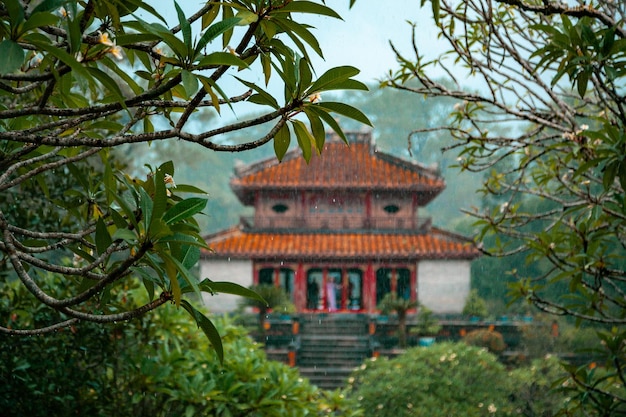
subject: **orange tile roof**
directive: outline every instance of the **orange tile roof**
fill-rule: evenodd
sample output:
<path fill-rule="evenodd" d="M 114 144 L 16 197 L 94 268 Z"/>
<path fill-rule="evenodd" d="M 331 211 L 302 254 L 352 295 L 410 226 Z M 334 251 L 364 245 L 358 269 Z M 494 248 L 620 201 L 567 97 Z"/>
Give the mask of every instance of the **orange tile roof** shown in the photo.
<path fill-rule="evenodd" d="M 377 151 L 371 141 L 371 133 L 352 134 L 352 140 L 349 147 L 336 137 L 328 137 L 322 155 L 314 154 L 309 163 L 306 163 L 298 150 L 290 151 L 280 163 L 274 158 L 256 163 L 237 170 L 236 175 L 231 181 L 232 188 L 242 198 L 246 191 L 265 189 L 353 189 L 412 191 L 427 191 L 431 199 L 445 188 L 445 182 L 434 170 L 418 164 Z"/>
<path fill-rule="evenodd" d="M 429 259 L 474 259 L 480 255 L 473 242 L 435 228 L 425 234 L 379 233 L 280 233 L 248 232 L 237 227 L 208 237 L 207 242 L 214 252 L 204 255 L 220 258 L 244 258 L 248 259 L 271 258 L 307 260 L 308 259 L 402 259 L 406 260 Z"/>

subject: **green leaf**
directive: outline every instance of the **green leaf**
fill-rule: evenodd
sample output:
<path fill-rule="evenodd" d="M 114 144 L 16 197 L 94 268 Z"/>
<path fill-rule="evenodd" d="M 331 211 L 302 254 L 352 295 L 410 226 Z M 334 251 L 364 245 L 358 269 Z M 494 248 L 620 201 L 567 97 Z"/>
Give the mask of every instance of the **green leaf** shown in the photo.
<path fill-rule="evenodd" d="M 311 135 L 304 124 L 304 123 L 298 120 L 292 120 L 293 125 L 297 140 L 300 147 L 302 151 L 302 155 L 307 163 L 309 162 L 312 155 L 312 146 L 315 142 L 315 140 Z"/>
<path fill-rule="evenodd" d="M 118 231 L 121 230 L 127 230 L 128 224 L 121 214 L 115 209 L 111 207 L 109 207 L 108 211 L 115 225 L 118 229 Z M 109 205 L 111 204 L 109 201 Z"/>
<path fill-rule="evenodd" d="M 219 4 L 213 4 L 209 6 L 209 10 L 207 12 L 203 14 L 201 24 L 201 29 L 203 30 L 209 26 L 215 19 L 217 16 L 219 12 L 220 7 Z"/>
<path fill-rule="evenodd" d="M 440 10 L 440 0 L 430 0 L 431 2 L 433 16 L 436 24 L 439 24 Z"/>
<path fill-rule="evenodd" d="M 326 6 L 309 1 L 293 1 L 285 6 L 272 12 L 273 13 L 307 13 L 332 17 L 338 19 L 343 20 L 340 15 L 333 10 Z"/>
<path fill-rule="evenodd" d="M 618 177 L 622 189 L 626 190 L 626 158 L 621 161 L 621 162 L 619 166 L 618 175 L 617 173 Z"/>
<path fill-rule="evenodd" d="M 198 326 L 204 333 L 207 337 L 214 348 L 221 364 L 222 362 L 223 364 L 224 354 L 222 342 L 219 333 L 211 321 L 199 311 L 189 304 L 186 300 L 182 300 L 181 306 L 195 319 Z"/>
<path fill-rule="evenodd" d="M 296 44 L 300 44 L 298 37 L 308 44 L 319 56 L 323 58 L 323 54 L 318 42 L 314 35 L 309 31 L 305 25 L 300 24 L 288 19 L 274 19 L 274 22 L 282 28 L 285 32 Z M 302 53 L 307 57 L 307 51 L 302 46 L 298 45 Z"/>
<path fill-rule="evenodd" d="M 316 104 L 312 105 L 306 107 L 307 111 L 315 113 L 339 135 L 345 143 L 348 143 L 347 137 L 345 135 L 343 131 L 335 119 L 325 110 L 321 108 Z"/>
<path fill-rule="evenodd" d="M 180 284 L 178 280 L 178 268 L 172 257 L 165 251 L 157 253 L 163 262 L 163 267 L 169 279 L 170 283 L 170 289 L 172 293 L 173 300 L 176 306 L 180 306 L 182 295 Z"/>
<path fill-rule="evenodd" d="M 148 23 L 138 19 L 141 25 L 147 32 L 152 34 L 156 36 L 161 39 L 164 43 L 170 47 L 171 49 L 181 60 L 189 57 L 187 45 L 170 32 L 167 28 L 160 24 L 156 23 Z"/>
<path fill-rule="evenodd" d="M 194 74 L 189 71 L 184 69 L 181 73 L 183 86 L 187 96 L 192 97 L 198 90 L 198 79 Z"/>
<path fill-rule="evenodd" d="M 106 89 L 112 93 L 117 102 L 122 104 L 123 107 L 125 107 L 125 98 L 120 88 L 113 78 L 100 69 L 93 67 L 86 67 L 86 69 L 89 73 L 92 76 L 100 82 Z"/>
<path fill-rule="evenodd" d="M 180 261 L 186 270 L 190 270 L 197 264 L 200 259 L 201 252 L 199 247 L 192 244 L 188 245 L 183 245 L 182 248 Z"/>
<path fill-rule="evenodd" d="M 165 175 L 171 175 L 172 170 L 168 170 L 170 162 L 162 164 L 156 171 L 154 177 L 154 187 L 155 191 L 153 199 L 152 216 L 152 223 L 159 222 L 166 210 L 167 206 L 167 191 L 165 181 Z M 151 223 L 151 228 L 154 226 Z"/>
<path fill-rule="evenodd" d="M 180 28 L 183 35 L 183 40 L 187 47 L 187 56 L 190 56 L 192 51 L 192 35 L 191 26 L 184 13 L 176 1 L 174 1 L 174 4 L 177 14 Z"/>
<path fill-rule="evenodd" d="M 357 68 L 350 66 L 334 67 L 327 71 L 314 82 L 310 87 L 307 94 L 312 94 L 316 92 L 327 90 L 329 86 L 345 81 L 354 76 L 358 75 L 360 72 Z"/>
<path fill-rule="evenodd" d="M 97 220 L 96 225 L 95 240 L 97 253 L 102 255 L 113 242 L 102 217 Z"/>
<path fill-rule="evenodd" d="M 254 299 L 267 304 L 265 300 L 258 294 L 254 291 L 235 283 L 224 281 L 220 281 L 214 282 L 207 278 L 206 278 L 199 283 L 200 290 L 211 294 L 220 293 L 236 295 L 252 299 Z"/>
<path fill-rule="evenodd" d="M 309 106 L 306 106 L 304 109 L 305 114 L 309 120 L 312 134 L 314 138 L 317 151 L 320 153 L 323 149 L 324 143 L 325 145 L 326 133 L 323 124 L 320 117 L 315 112 L 307 111 Z"/>
<path fill-rule="evenodd" d="M 53 26 L 57 24 L 59 17 L 51 13 L 47 12 L 36 12 L 31 15 L 26 22 L 25 21 L 21 28 L 22 33 L 25 33 L 33 29 L 45 26 Z"/>
<path fill-rule="evenodd" d="M 222 21 L 225 21 L 229 19 L 234 18 L 233 8 L 223 4 L 222 9 Z M 229 28 L 224 34 L 222 38 L 222 49 L 227 48 L 234 32 L 233 28 Z"/>
<path fill-rule="evenodd" d="M 10 21 L 13 26 L 17 26 L 24 21 L 24 10 L 22 6 L 20 1 L 16 0 L 4 0 L 4 7 L 8 13 Z"/>
<path fill-rule="evenodd" d="M 278 160 L 281 162 L 289 147 L 290 143 L 290 132 L 287 124 L 284 124 L 278 131 L 274 137 L 273 142 L 275 153 Z"/>
<path fill-rule="evenodd" d="M 118 46 L 124 46 L 132 44 L 147 42 L 151 42 L 155 41 L 160 40 L 160 37 L 154 34 L 148 33 L 128 33 L 124 34 L 120 34 L 116 36 L 115 41 Z"/>
<path fill-rule="evenodd" d="M 213 104 L 215 108 L 219 114 L 220 106 L 219 99 L 213 90 L 217 91 L 217 93 L 221 96 L 223 101 L 227 103 L 230 108 L 233 109 L 233 107 L 229 97 L 226 94 L 219 85 L 219 84 L 209 77 L 197 75 L 206 91 L 208 92 L 211 97 Z"/>
<path fill-rule="evenodd" d="M 138 228 L 138 224 L 134 214 L 133 210 L 126 200 L 124 195 L 116 192 L 113 190 L 107 190 L 108 193 L 113 199 L 120 207 L 124 213 L 128 222 L 137 230 Z"/>
<path fill-rule="evenodd" d="M 137 235 L 132 231 L 128 229 L 124 229 L 118 228 L 114 233 L 112 237 L 113 240 L 123 240 L 126 242 L 135 242 L 137 239 Z"/>
<path fill-rule="evenodd" d="M 240 23 L 239 21 L 237 25 L 242 26 L 247 26 L 258 21 L 259 20 L 259 16 L 255 13 L 252 12 L 248 10 L 242 10 L 237 13 L 235 17 L 240 19 Z"/>
<path fill-rule="evenodd" d="M 4 39 L 0 44 L 0 55 L 3 61 L 2 66 L 0 70 L 0 74 L 9 74 L 14 72 L 21 68 L 23 63 L 25 54 L 23 49 L 15 42 L 9 39 Z"/>
<path fill-rule="evenodd" d="M 371 122 L 366 115 L 359 110 L 349 105 L 343 103 L 335 102 L 323 102 L 316 105 L 320 107 L 347 117 L 354 120 L 358 121 L 369 126 L 373 126 Z"/>
<path fill-rule="evenodd" d="M 235 55 L 231 53 L 227 52 L 214 52 L 206 56 L 205 56 L 198 61 L 197 65 L 202 67 L 211 66 L 209 67 L 225 65 L 230 66 L 235 66 L 239 68 L 248 68 L 248 64 L 244 61 Z"/>
<path fill-rule="evenodd" d="M 191 185 L 181 184 L 175 188 L 176 193 L 182 193 L 180 192 L 190 193 L 203 194 L 207 194 L 205 191 L 197 187 Z"/>
<path fill-rule="evenodd" d="M 182 262 L 171 255 L 167 251 L 163 251 L 158 254 L 166 262 L 174 266 L 177 272 L 176 277 L 176 281 L 179 286 L 178 290 L 183 294 L 192 291 L 201 299 L 201 292 L 196 278 L 191 275 L 188 269 L 184 266 Z M 193 251 L 193 249 L 197 250 L 199 255 L 199 249 L 196 247 L 188 246 L 189 250 Z M 182 284 L 178 280 L 178 274 L 185 280 Z M 186 261 L 190 263 L 190 260 Z M 191 266 L 195 265 L 195 263 Z"/>
<path fill-rule="evenodd" d="M 33 36 L 38 34 L 35 34 L 24 36 L 24 40 L 30 43 L 34 46 L 44 51 L 58 59 L 70 67 L 75 74 L 83 77 L 88 80 L 91 78 L 87 70 L 77 61 L 75 57 L 69 54 L 63 50 L 52 45 L 47 41 L 43 41 L 40 36 Z"/>
<path fill-rule="evenodd" d="M 145 230 L 147 234 L 149 234 L 153 222 L 152 218 L 153 208 L 153 202 L 151 198 L 146 191 L 141 186 L 139 189 L 140 199 L 139 203 L 142 214 L 143 222 L 145 226 Z"/>
<path fill-rule="evenodd" d="M 44 0 L 38 4 L 31 12 L 31 16 L 37 13 L 42 12 L 48 12 L 56 10 L 63 6 L 68 0 Z"/>
<path fill-rule="evenodd" d="M 199 248 L 204 248 L 209 249 L 209 247 L 205 241 L 201 237 L 186 231 L 181 232 L 176 232 L 159 240 L 159 243 L 164 243 L 172 245 L 172 244 L 182 246 L 180 247 L 193 245 Z"/>
<path fill-rule="evenodd" d="M 577 86 L 577 90 L 581 98 L 584 98 L 588 85 L 589 77 L 589 73 L 585 71 L 581 71 L 576 80 Z"/>
<path fill-rule="evenodd" d="M 270 106 L 275 109 L 279 109 L 280 107 L 278 103 L 274 97 L 264 90 L 255 84 L 241 79 L 238 77 L 234 77 L 239 81 L 246 86 L 252 89 L 257 92 L 259 96 L 263 99 L 262 101 L 257 104 L 265 104 Z M 253 102 L 258 103 L 254 101 L 253 101 Z"/>
<path fill-rule="evenodd" d="M 168 210 L 163 216 L 163 220 L 168 225 L 182 221 L 198 213 L 204 209 L 208 200 L 201 198 L 190 198 L 179 202 Z"/>
<path fill-rule="evenodd" d="M 202 49 L 210 42 L 217 38 L 217 37 L 230 30 L 240 22 L 240 17 L 228 17 L 210 26 L 201 37 L 198 42 L 195 48 L 194 52 L 195 56 L 201 53 Z"/>
<path fill-rule="evenodd" d="M 139 95 L 143 92 L 143 88 L 131 77 L 125 69 L 120 68 L 120 66 L 115 63 L 107 56 L 105 56 L 99 61 L 104 65 L 112 71 L 126 83 L 132 90 L 135 95 Z"/>

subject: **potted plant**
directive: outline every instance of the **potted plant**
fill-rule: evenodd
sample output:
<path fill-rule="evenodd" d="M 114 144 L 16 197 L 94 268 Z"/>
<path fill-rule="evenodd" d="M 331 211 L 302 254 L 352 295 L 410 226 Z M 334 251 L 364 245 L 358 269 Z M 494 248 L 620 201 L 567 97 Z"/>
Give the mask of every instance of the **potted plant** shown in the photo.
<path fill-rule="evenodd" d="M 383 316 L 392 312 L 397 313 L 398 323 L 398 344 L 401 349 L 406 348 L 407 344 L 407 329 L 406 320 L 408 311 L 417 307 L 419 303 L 408 299 L 400 298 L 394 293 L 387 293 L 379 303 L 378 308 Z"/>
<path fill-rule="evenodd" d="M 431 310 L 425 306 L 421 305 L 418 313 L 416 325 L 412 331 L 419 336 L 419 346 L 429 346 L 433 344 L 436 336 L 441 329 L 441 326 Z"/>
<path fill-rule="evenodd" d="M 264 333 L 266 329 L 265 320 L 269 310 L 279 308 L 284 305 L 287 309 L 289 304 L 291 304 L 287 293 L 281 288 L 276 286 L 264 284 L 259 285 L 252 285 L 249 288 L 261 296 L 265 301 L 265 303 L 255 299 L 247 298 L 242 299 L 242 306 L 257 308 L 258 316 L 259 329 L 261 333 Z"/>

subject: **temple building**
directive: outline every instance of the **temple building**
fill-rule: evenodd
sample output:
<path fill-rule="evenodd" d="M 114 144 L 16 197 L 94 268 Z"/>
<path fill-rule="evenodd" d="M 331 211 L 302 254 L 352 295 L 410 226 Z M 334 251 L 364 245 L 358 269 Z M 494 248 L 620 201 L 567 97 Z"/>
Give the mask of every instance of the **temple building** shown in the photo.
<path fill-rule="evenodd" d="M 313 156 L 307 165 L 298 148 L 287 153 L 281 163 L 274 158 L 236 168 L 230 187 L 243 204 L 254 207 L 254 215 L 231 228 L 205 237 L 213 252 L 204 252 L 201 262 L 201 277 L 217 281 L 229 281 L 248 286 L 254 283 L 280 286 L 287 292 L 299 312 L 350 312 L 373 313 L 379 301 L 389 292 L 395 292 L 400 297 L 419 301 L 437 313 L 460 313 L 470 289 L 470 262 L 480 254 L 470 240 L 432 226 L 430 219 L 421 216 L 421 209 L 445 189 L 445 183 L 436 170 L 378 151 L 374 145 L 371 133 L 347 133 L 349 146 L 335 135 L 328 135 L 323 153 Z M 238 298 L 219 294 L 207 300 L 210 309 L 215 312 L 234 310 Z"/>

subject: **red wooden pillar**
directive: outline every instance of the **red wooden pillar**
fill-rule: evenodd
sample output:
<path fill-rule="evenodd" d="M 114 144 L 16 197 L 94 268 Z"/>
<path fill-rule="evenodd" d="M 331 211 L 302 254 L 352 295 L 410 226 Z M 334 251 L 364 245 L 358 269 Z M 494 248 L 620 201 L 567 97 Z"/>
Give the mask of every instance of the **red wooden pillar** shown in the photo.
<path fill-rule="evenodd" d="M 295 273 L 294 282 L 294 302 L 297 311 L 303 311 L 306 306 L 307 287 L 306 283 L 306 279 L 304 271 L 304 266 L 301 261 L 297 266 Z"/>
<path fill-rule="evenodd" d="M 374 312 L 376 308 L 376 285 L 375 276 L 371 260 L 370 262 L 369 260 L 366 266 L 364 277 L 363 288 L 363 309 L 368 312 Z"/>
<path fill-rule="evenodd" d="M 348 306 L 347 305 L 347 300 L 349 284 L 348 280 L 347 269 L 342 267 L 341 272 L 341 285 L 340 289 L 341 293 L 341 305 L 337 307 L 340 310 L 346 310 Z"/>
<path fill-rule="evenodd" d="M 410 268 L 410 286 L 411 290 L 410 295 L 411 301 L 416 301 L 418 300 L 417 293 L 417 264 L 415 264 L 414 268 Z"/>

